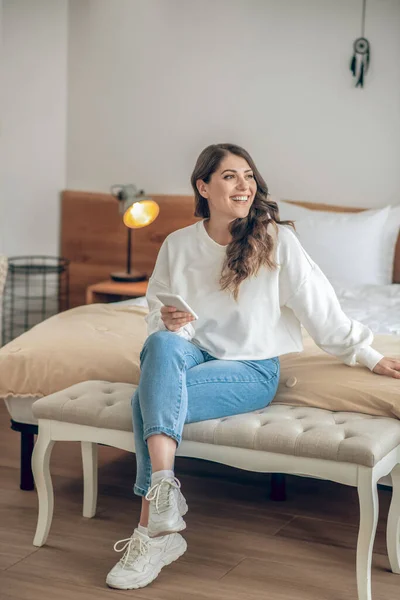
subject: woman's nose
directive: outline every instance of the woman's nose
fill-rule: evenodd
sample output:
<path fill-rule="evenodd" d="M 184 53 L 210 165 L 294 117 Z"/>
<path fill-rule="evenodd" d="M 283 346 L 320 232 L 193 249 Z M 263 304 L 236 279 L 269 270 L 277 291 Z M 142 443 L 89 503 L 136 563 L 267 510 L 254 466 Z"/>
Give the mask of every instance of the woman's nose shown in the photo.
<path fill-rule="evenodd" d="M 248 186 L 247 181 L 243 178 L 239 178 L 237 181 L 237 188 L 241 190 L 247 190 Z"/>

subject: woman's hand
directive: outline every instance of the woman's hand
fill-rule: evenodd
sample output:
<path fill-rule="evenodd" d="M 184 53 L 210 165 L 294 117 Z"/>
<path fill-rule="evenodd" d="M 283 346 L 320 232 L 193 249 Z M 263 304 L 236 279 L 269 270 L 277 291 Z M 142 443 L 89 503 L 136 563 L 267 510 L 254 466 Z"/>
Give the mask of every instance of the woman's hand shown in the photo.
<path fill-rule="evenodd" d="M 162 306 L 161 309 L 161 318 L 165 325 L 168 330 L 174 332 L 178 331 L 180 328 L 194 320 L 194 317 L 190 313 L 178 311 L 178 309 L 174 307 L 170 306 Z M 400 372 L 399 375 L 400 378 Z"/>
<path fill-rule="evenodd" d="M 395 378 L 400 379 L 400 359 L 394 359 L 386 357 L 380 360 L 374 368 L 372 372 L 382 375 Z"/>

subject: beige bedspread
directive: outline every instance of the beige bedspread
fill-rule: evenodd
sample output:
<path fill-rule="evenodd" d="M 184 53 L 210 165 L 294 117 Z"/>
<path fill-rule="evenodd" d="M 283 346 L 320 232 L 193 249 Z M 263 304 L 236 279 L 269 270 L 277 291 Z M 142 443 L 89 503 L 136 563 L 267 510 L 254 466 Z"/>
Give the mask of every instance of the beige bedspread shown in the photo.
<path fill-rule="evenodd" d="M 139 354 L 146 336 L 146 325 L 144 318 L 148 309 L 134 306 L 116 306 L 105 304 L 95 304 L 76 308 L 54 316 L 35 327 L 0 349 L 0 398 L 45 396 L 82 381 L 91 380 L 102 380 L 116 382 L 138 383 L 140 371 L 139 364 Z M 349 367 L 318 348 L 307 334 L 304 340 L 304 352 L 281 356 L 281 376 L 279 388 L 274 403 L 319 407 L 337 411 L 349 411 L 400 418 L 400 380 L 376 375 L 363 366 Z M 373 347 L 389 357 L 400 357 L 400 336 L 380 335 L 374 339 Z M 297 381 L 294 387 L 287 387 L 286 382 L 295 376 Z"/>

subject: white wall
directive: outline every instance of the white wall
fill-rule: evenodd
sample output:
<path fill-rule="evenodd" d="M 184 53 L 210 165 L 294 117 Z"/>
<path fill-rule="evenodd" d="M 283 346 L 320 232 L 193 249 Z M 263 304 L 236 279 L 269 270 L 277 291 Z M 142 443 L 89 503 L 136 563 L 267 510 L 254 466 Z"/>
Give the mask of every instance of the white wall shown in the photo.
<path fill-rule="evenodd" d="M 144 0 L 71 0 L 69 35 L 69 96 L 67 186 L 74 189 L 107 190 L 112 183 L 133 182 L 152 193 L 190 193 L 189 177 L 199 151 L 211 142 L 232 141 L 248 148 L 268 182 L 272 194 L 286 198 L 369 207 L 400 202 L 400 0 L 368 0 L 366 34 L 372 44 L 372 63 L 364 90 L 355 89 L 349 67 L 353 40 L 360 35 L 362 0 Z"/>
<path fill-rule="evenodd" d="M 3 55 L 1 77 L 2 100 L 1 105 L 1 128 L 0 141 L 2 160 L 1 204 L 3 213 L 0 225 L 0 240 L 3 236 L 3 250 L 7 255 L 38 254 L 58 255 L 59 237 L 59 193 L 66 185 L 67 42 L 68 0 L 3 0 Z"/>
<path fill-rule="evenodd" d="M 0 78 L 0 251 L 9 254 L 58 254 L 59 238 L 59 193 L 64 187 L 106 191 L 111 183 L 133 181 L 150 192 L 190 193 L 189 176 L 198 153 L 208 143 L 230 140 L 243 145 L 252 153 L 275 196 L 371 207 L 400 202 L 400 69 L 400 0 L 368 0 L 366 33 L 372 43 L 372 65 L 364 90 L 354 89 L 348 66 L 352 45 L 360 30 L 361 0 L 97 0 L 70 0 L 69 37 L 67 41 L 68 0 L 0 0 L 2 59 Z M 68 145 L 67 149 L 67 77 L 68 81 Z"/>
<path fill-rule="evenodd" d="M 0 86 L 0 254 L 4 254 L 4 239 L 3 235 L 4 219 L 4 210 L 5 204 L 3 194 L 3 160 L 4 156 L 2 142 L 3 118 L 3 92 Z M 2 81 L 3 63 L 3 5 L 2 7 L 3 0 L 0 0 L 0 82 Z M 1 301 L 0 303 L 0 317 L 1 315 Z"/>

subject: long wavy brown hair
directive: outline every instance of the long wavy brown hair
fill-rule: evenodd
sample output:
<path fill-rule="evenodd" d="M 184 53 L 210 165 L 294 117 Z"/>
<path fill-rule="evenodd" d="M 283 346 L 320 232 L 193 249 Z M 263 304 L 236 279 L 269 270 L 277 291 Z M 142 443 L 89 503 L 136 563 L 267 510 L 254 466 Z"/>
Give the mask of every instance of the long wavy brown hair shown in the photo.
<path fill-rule="evenodd" d="M 230 291 L 233 295 L 234 299 L 238 299 L 240 285 L 246 279 L 257 274 L 261 266 L 265 265 L 272 270 L 276 269 L 277 265 L 273 258 L 274 246 L 274 239 L 267 231 L 267 227 L 271 222 L 277 231 L 277 223 L 290 225 L 295 229 L 293 221 L 280 221 L 278 206 L 268 195 L 268 187 L 248 152 L 241 147 L 233 144 L 226 143 L 211 145 L 205 148 L 199 156 L 191 176 L 191 182 L 195 196 L 195 216 L 207 219 L 211 216 L 208 203 L 198 190 L 196 183 L 199 179 L 208 184 L 212 175 L 219 167 L 221 162 L 226 155 L 230 153 L 244 158 L 253 172 L 257 185 L 257 189 L 255 197 L 247 217 L 235 219 L 228 228 L 233 239 L 228 246 L 222 269 L 220 281 L 221 289 Z"/>

